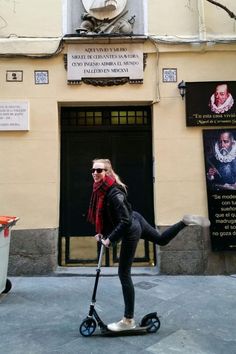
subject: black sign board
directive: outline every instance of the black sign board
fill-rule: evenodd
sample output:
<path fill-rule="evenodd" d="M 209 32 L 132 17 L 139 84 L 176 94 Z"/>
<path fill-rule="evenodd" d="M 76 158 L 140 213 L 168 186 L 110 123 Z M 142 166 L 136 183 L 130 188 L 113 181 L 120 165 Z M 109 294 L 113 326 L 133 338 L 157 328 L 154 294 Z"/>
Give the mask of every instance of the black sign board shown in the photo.
<path fill-rule="evenodd" d="M 209 216 L 211 223 L 210 231 L 211 235 L 212 249 L 214 251 L 236 250 L 236 140 L 236 129 L 222 130 L 203 130 L 203 137 L 205 164 L 208 201 L 208 206 Z"/>
<path fill-rule="evenodd" d="M 229 126 L 236 125 L 236 81 L 229 81 L 225 82 L 186 82 L 186 126 L 221 126 L 225 125 Z"/>

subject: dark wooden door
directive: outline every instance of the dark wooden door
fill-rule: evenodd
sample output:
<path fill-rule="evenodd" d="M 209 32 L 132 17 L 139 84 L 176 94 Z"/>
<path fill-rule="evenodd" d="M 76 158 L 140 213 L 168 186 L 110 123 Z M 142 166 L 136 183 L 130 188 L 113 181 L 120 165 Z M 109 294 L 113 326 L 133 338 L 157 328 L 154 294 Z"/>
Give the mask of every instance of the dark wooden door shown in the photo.
<path fill-rule="evenodd" d="M 149 222 L 153 223 L 154 216 L 153 209 L 152 153 L 151 128 L 151 122 L 150 111 L 148 107 L 129 107 L 123 108 L 112 107 L 100 109 L 62 108 L 61 141 L 61 184 L 60 207 L 60 236 L 67 239 L 71 237 L 89 236 L 94 235 L 94 227 L 87 222 L 86 218 L 93 182 L 90 170 L 93 158 L 109 158 L 112 162 L 114 168 L 128 188 L 129 199 L 134 209 L 142 213 Z M 122 112 L 120 120 L 112 120 L 112 112 Z M 128 118 L 130 113 L 132 118 L 138 111 L 138 119 L 129 121 Z M 101 118 L 96 121 L 96 114 Z M 89 120 L 93 114 L 94 120 Z M 67 262 L 71 258 L 67 256 Z"/>

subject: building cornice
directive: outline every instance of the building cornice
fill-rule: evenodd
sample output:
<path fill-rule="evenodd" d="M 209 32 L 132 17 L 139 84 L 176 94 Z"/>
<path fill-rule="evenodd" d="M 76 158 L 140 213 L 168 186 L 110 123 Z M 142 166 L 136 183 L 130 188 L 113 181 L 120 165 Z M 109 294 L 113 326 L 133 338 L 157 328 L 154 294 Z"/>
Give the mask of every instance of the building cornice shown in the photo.
<path fill-rule="evenodd" d="M 68 44 L 98 44 L 103 43 L 101 44 L 120 43 L 143 43 L 148 40 L 148 36 L 144 35 L 129 35 L 123 36 L 119 35 L 105 34 L 103 35 L 99 34 L 97 35 L 86 35 L 82 36 L 74 35 L 67 35 L 63 37 L 64 42 Z"/>

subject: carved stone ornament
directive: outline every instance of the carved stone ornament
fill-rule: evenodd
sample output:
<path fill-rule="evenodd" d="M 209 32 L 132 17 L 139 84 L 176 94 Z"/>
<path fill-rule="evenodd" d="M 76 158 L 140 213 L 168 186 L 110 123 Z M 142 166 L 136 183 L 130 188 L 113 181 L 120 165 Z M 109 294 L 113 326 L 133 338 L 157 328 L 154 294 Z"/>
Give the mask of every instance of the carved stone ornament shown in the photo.
<path fill-rule="evenodd" d="M 94 17 L 95 19 L 99 20 L 112 19 L 116 17 L 121 14 L 124 10 L 128 0 L 82 0 L 83 5 L 87 13 Z"/>
<path fill-rule="evenodd" d="M 94 86 L 102 86 L 100 87 L 109 86 L 114 86 L 123 85 L 127 83 L 132 84 L 143 84 L 143 80 L 139 79 L 135 80 L 133 80 L 123 77 L 125 78 L 96 78 L 98 79 L 93 78 L 89 79 L 90 78 L 84 78 L 80 81 L 76 80 L 69 80 L 66 82 L 70 85 L 80 85 L 83 81 L 83 83 L 88 84 Z"/>
<path fill-rule="evenodd" d="M 76 81 L 78 80 L 71 81 L 73 80 L 68 80 L 68 84 L 73 85 L 78 85 L 82 83 L 82 82 L 89 85 L 96 86 L 104 87 L 105 86 L 113 86 L 122 85 L 127 83 L 130 82 L 129 78 L 89 78 L 83 78 L 82 81 Z"/>
<path fill-rule="evenodd" d="M 111 33 L 120 34 L 132 34 L 134 22 L 135 22 L 135 15 L 128 19 L 125 19 L 124 16 L 129 12 L 124 10 L 128 0 L 82 0 L 82 2 L 86 12 L 81 16 L 82 21 L 80 25 L 76 30 L 77 33 L 81 35 L 98 34 L 107 34 Z"/>

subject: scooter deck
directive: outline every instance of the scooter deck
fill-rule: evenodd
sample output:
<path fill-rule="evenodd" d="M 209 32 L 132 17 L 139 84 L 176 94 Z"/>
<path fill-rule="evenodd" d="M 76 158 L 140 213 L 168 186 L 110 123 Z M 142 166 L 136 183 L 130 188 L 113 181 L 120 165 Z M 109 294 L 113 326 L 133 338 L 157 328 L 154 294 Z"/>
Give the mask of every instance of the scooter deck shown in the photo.
<path fill-rule="evenodd" d="M 127 330 L 116 331 L 112 331 L 107 328 L 105 329 L 101 329 L 101 334 L 104 336 L 125 336 L 146 334 L 148 333 L 147 328 L 148 330 L 149 326 L 145 326 L 141 327 L 142 326 L 136 326 L 135 328 Z"/>

